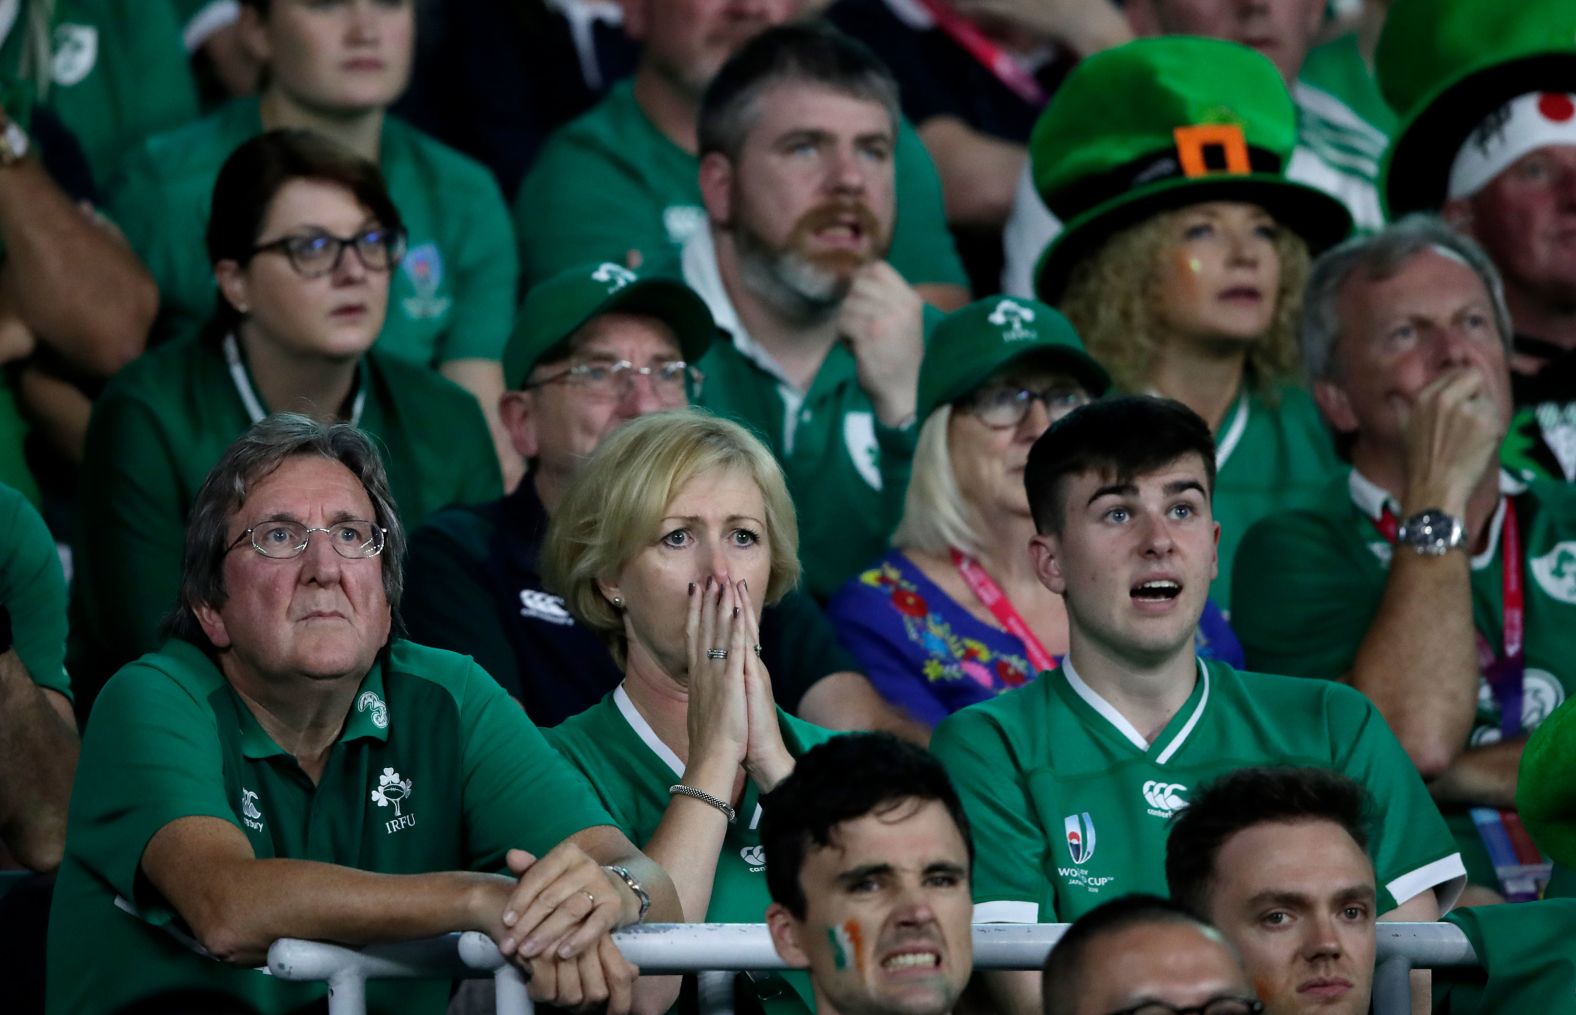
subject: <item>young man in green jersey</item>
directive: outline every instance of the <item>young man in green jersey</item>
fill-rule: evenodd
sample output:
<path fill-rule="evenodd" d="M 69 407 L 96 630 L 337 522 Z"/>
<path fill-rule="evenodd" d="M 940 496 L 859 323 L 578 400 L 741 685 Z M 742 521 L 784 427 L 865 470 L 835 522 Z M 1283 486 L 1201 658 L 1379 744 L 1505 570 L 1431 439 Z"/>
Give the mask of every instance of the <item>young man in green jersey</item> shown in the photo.
<path fill-rule="evenodd" d="M 1115 894 L 1163 890 L 1166 823 L 1187 801 L 1193 787 L 1250 764 L 1296 764 L 1334 769 L 1362 783 L 1387 814 L 1374 848 L 1381 891 L 1378 909 L 1394 918 L 1431 920 L 1453 903 L 1463 872 L 1454 844 L 1415 769 L 1370 701 L 1342 686 L 1239 671 L 1195 657 L 1193 636 L 1216 566 L 1217 525 L 1211 512 L 1215 444 L 1203 420 L 1180 404 L 1141 396 L 1092 402 L 1054 424 L 1030 451 L 1025 481 L 1038 532 L 1029 547 L 1042 583 L 1065 598 L 1070 647 L 1061 667 L 1018 689 L 957 713 L 938 727 L 931 745 L 956 781 L 977 831 L 994 848 L 981 854 L 975 880 L 976 920 L 1030 922 L 1073 918 Z M 1038 1006 L 1035 979 L 1006 972 L 991 978 L 1007 1010 L 1029 1013 Z"/>
<path fill-rule="evenodd" d="M 1135 893 L 1108 901 L 1075 920 L 1047 957 L 1041 973 L 1030 974 L 1043 981 L 1043 1010 L 1043 1015 L 1119 1015 L 1151 1012 L 1186 1012 L 1201 1015 L 1257 1015 L 1256 999 L 1238 956 L 1221 934 L 1178 904 L 1151 894 Z"/>
<path fill-rule="evenodd" d="M 973 969 L 970 882 L 974 846 L 960 801 L 942 766 L 922 749 L 886 734 L 852 734 L 833 738 L 803 753 L 791 773 L 761 800 L 760 842 L 770 860 L 765 877 L 773 901 L 765 914 L 777 953 L 792 966 L 808 966 L 819 1015 L 945 1015 L 952 1011 Z"/>
<path fill-rule="evenodd" d="M 1216 926 L 1238 951 L 1269 1015 L 1366 1015 L 1369 1009 L 1376 947 L 1376 887 L 1373 865 L 1366 851 L 1372 817 L 1362 788 L 1344 776 L 1319 768 L 1262 767 L 1239 770 L 1209 784 L 1189 802 L 1167 836 L 1166 877 L 1173 898 Z"/>
<path fill-rule="evenodd" d="M 1350 453 L 1351 473 L 1331 481 L 1320 504 L 1260 523 L 1246 536 L 1238 561 L 1234 621 L 1251 667 L 1343 681 L 1371 698 L 1421 772 L 1457 838 L 1473 885 L 1468 898 L 1474 905 L 1502 895 L 1532 897 L 1547 871 L 1514 812 L 1517 771 L 1526 737 L 1576 688 L 1570 631 L 1576 630 L 1576 582 L 1569 575 L 1576 538 L 1576 491 L 1563 482 L 1515 480 L 1500 469 L 1498 455 L 1511 415 L 1509 320 L 1497 273 L 1479 246 L 1435 219 L 1418 216 L 1331 252 L 1314 267 L 1305 301 L 1301 351 L 1321 410 Z"/>

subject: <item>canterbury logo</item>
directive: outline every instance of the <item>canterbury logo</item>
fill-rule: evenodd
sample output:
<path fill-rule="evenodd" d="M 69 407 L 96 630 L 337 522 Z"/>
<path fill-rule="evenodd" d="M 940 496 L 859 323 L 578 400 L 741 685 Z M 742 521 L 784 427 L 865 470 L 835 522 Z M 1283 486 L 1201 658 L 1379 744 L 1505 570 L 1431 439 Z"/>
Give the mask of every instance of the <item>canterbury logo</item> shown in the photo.
<path fill-rule="evenodd" d="M 1151 814 L 1162 817 L 1168 817 L 1187 806 L 1187 802 L 1180 794 L 1187 792 L 1187 786 L 1183 784 L 1175 784 L 1158 781 L 1145 781 L 1142 792 Z"/>

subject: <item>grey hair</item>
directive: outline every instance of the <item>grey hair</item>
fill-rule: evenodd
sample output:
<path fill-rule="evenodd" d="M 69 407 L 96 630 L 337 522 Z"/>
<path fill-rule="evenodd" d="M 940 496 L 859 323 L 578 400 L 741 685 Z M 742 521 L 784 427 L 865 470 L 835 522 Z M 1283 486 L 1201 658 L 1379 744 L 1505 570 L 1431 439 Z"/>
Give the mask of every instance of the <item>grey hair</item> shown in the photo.
<path fill-rule="evenodd" d="M 222 566 L 230 545 L 228 531 L 231 518 L 243 507 L 250 490 L 290 458 L 313 455 L 341 463 L 358 479 L 373 505 L 375 523 L 386 530 L 384 549 L 380 559 L 383 587 L 392 614 L 391 638 L 404 633 L 398 612 L 403 589 L 403 565 L 407 541 L 389 487 L 384 463 L 371 437 L 347 423 L 323 424 L 303 414 L 280 412 L 257 422 L 231 444 L 205 479 L 194 500 L 187 527 L 178 600 L 164 624 L 165 634 L 208 648 L 213 647 L 196 616 L 197 606 L 222 607 L 228 598 Z"/>
<path fill-rule="evenodd" d="M 812 22 L 772 27 L 748 42 L 724 64 L 705 91 L 698 114 L 697 133 L 699 153 L 703 156 L 717 151 L 735 162 L 759 115 L 762 101 L 769 88 L 786 81 L 813 83 L 844 94 L 880 104 L 887 113 L 895 135 L 900 116 L 899 89 L 890 71 L 867 47 L 826 24 Z"/>
<path fill-rule="evenodd" d="M 1493 315 L 1502 342 L 1509 351 L 1513 332 L 1500 275 L 1489 257 L 1474 240 L 1454 230 L 1436 215 L 1413 213 L 1371 235 L 1355 237 L 1323 254 L 1314 264 L 1304 296 L 1299 335 L 1302 359 L 1309 381 L 1332 379 L 1338 373 L 1333 350 L 1343 328 L 1339 303 L 1348 281 L 1359 273 L 1366 279 L 1379 282 L 1394 276 L 1417 255 L 1431 250 L 1466 264 L 1479 277 L 1490 297 Z"/>
<path fill-rule="evenodd" d="M 980 536 L 985 527 L 977 512 L 964 496 L 953 468 L 949 442 L 949 429 L 953 408 L 950 404 L 936 408 L 921 426 L 917 440 L 901 520 L 892 538 L 892 545 L 900 549 L 911 549 L 934 554 L 945 554 L 951 547 L 975 557 L 981 553 Z"/>

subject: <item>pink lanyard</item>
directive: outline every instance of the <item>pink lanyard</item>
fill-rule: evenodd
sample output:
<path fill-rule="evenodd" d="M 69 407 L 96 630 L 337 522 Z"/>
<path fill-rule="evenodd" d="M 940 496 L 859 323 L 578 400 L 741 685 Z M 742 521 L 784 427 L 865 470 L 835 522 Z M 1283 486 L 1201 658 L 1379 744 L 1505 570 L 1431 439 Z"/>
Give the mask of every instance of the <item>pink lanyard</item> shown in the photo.
<path fill-rule="evenodd" d="M 1048 96 L 1037 80 L 1014 57 L 984 35 L 976 26 L 940 0 L 918 0 L 940 28 L 1025 102 L 1039 108 L 1047 102 Z"/>
<path fill-rule="evenodd" d="M 954 548 L 949 551 L 958 572 L 978 600 L 985 605 L 1006 630 L 1021 641 L 1036 673 L 1054 670 L 1058 665 L 1057 660 L 1045 648 L 1023 619 L 1004 592 L 978 562 Z"/>

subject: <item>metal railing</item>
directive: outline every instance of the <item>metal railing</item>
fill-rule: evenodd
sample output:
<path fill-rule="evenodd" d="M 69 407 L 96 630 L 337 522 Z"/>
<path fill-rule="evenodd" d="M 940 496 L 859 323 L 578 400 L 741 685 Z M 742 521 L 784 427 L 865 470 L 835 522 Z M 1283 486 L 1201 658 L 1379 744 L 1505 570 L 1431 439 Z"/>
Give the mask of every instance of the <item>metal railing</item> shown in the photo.
<path fill-rule="evenodd" d="M 268 968 L 274 975 L 287 980 L 328 982 L 330 1015 L 364 1015 L 366 983 L 368 979 L 405 978 L 465 979 L 492 976 L 497 990 L 496 1011 L 501 1015 L 528 1015 L 533 1010 L 520 969 L 505 960 L 487 935 L 471 932 L 415 941 L 358 948 L 296 939 L 277 940 L 269 950 Z M 790 969 L 776 953 L 764 924 L 659 924 L 631 928 L 614 935 L 620 951 L 646 974 Z M 1476 965 L 1477 957 L 1463 932 L 1454 925 L 1441 923 L 1379 923 L 1373 1002 L 1374 1015 L 1407 1015 L 1411 1009 L 1410 971 L 1415 969 Z M 974 969 L 1037 969 L 1064 932 L 1067 924 L 978 924 L 973 927 Z M 727 997 L 727 991 L 707 991 Z"/>

